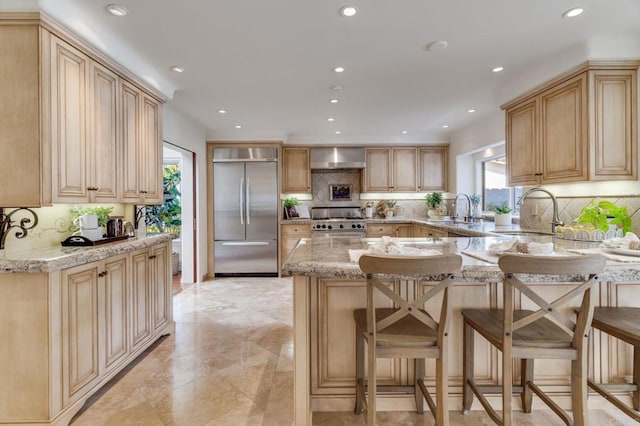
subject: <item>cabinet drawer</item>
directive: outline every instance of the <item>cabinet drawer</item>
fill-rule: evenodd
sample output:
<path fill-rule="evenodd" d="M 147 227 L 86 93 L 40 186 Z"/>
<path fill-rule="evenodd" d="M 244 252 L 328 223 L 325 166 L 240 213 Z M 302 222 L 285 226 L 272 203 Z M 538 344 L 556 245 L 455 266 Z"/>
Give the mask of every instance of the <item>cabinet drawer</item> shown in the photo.
<path fill-rule="evenodd" d="M 304 238 L 305 237 L 310 237 L 310 226 L 305 224 L 301 225 L 282 225 L 281 230 L 283 236 L 292 237 Z"/>

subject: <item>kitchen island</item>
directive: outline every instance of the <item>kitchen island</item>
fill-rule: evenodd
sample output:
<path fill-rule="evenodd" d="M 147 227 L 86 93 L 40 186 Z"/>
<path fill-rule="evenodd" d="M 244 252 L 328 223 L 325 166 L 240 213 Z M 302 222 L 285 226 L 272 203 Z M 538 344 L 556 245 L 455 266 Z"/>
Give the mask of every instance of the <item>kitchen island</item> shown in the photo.
<path fill-rule="evenodd" d="M 171 241 L 175 236 L 168 234 L 157 234 L 89 247 L 50 247 L 0 255 L 0 347 L 0 424 L 55 424 L 66 425 L 81 408 L 87 399 L 159 338 L 174 331 L 171 271 Z"/>
<path fill-rule="evenodd" d="M 311 424 L 312 411 L 352 411 L 355 399 L 355 333 L 352 310 L 365 307 L 365 279 L 357 264 L 349 261 L 349 249 L 361 250 L 380 240 L 374 239 L 335 236 L 301 239 L 284 264 L 283 270 L 293 276 L 294 306 L 294 368 L 295 424 Z M 487 253 L 490 244 L 509 238 L 496 236 L 463 238 L 414 238 L 398 239 L 403 244 L 436 250 L 442 253 L 463 253 L 463 269 L 453 289 L 453 314 L 450 333 L 449 394 L 451 410 L 461 410 L 462 378 L 462 318 L 459 310 L 466 308 L 499 308 L 502 304 L 501 277 L 496 258 Z M 596 306 L 640 306 L 640 257 L 608 258 L 606 271 L 601 275 L 596 294 Z M 594 330 L 589 365 L 590 377 L 599 382 L 624 382 L 632 373 L 632 349 Z M 535 364 L 536 381 L 565 408 L 570 407 L 570 364 L 541 360 Z M 477 381 L 483 384 L 498 384 L 499 353 L 481 340 L 476 346 L 475 367 Z M 404 385 L 413 382 L 413 364 L 403 360 L 380 359 L 377 364 L 378 379 L 384 384 Z M 379 411 L 411 411 L 415 409 L 413 396 L 395 395 L 378 395 Z M 598 243 L 568 241 L 543 236 L 521 238 L 526 241 L 554 242 L 554 251 L 598 249 Z M 560 281 L 531 283 L 542 294 L 551 298 L 561 289 L 574 285 L 572 276 Z M 427 360 L 425 384 L 433 386 L 434 362 Z M 403 281 L 394 284 L 409 292 L 419 291 L 416 283 Z M 603 403 L 599 396 L 589 400 L 590 408 L 596 408 Z M 527 299 L 517 298 L 516 306 L 527 307 Z M 488 399 L 500 407 L 500 400 L 497 395 Z M 534 410 L 545 406 L 534 402 Z M 472 409 L 480 409 L 477 399 Z M 624 398 L 630 399 L 630 395 L 620 394 Z M 520 407 L 518 397 L 514 407 Z"/>

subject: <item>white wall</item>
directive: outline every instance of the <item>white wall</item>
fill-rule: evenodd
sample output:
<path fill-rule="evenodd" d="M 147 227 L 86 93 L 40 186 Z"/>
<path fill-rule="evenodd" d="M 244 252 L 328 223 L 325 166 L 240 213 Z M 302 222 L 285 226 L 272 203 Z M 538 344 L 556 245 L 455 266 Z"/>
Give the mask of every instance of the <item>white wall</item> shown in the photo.
<path fill-rule="evenodd" d="M 196 242 L 198 250 L 198 268 L 196 275 L 199 281 L 207 275 L 207 223 L 206 216 L 207 212 L 206 179 L 206 129 L 176 109 L 169 100 L 163 110 L 163 140 L 196 153 L 196 200 L 197 220 L 196 225 L 197 233 Z"/>

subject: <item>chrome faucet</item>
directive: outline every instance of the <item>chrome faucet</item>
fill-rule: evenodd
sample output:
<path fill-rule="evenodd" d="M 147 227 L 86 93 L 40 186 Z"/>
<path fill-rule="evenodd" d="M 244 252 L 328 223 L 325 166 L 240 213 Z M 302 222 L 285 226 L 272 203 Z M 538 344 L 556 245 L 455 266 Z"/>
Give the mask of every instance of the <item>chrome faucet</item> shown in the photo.
<path fill-rule="evenodd" d="M 474 221 L 474 217 L 473 215 L 471 198 L 468 194 L 464 193 L 460 193 L 458 194 L 457 194 L 453 204 L 454 204 L 453 209 L 454 213 L 453 217 L 454 221 L 457 217 L 457 201 L 460 196 L 464 196 L 467 200 L 468 204 L 468 214 L 462 218 L 466 222 L 472 222 Z"/>
<path fill-rule="evenodd" d="M 539 187 L 534 187 L 525 192 L 517 202 L 518 205 L 523 205 L 524 200 L 532 193 L 538 191 L 543 192 L 549 195 L 552 201 L 553 209 L 551 225 L 551 230 L 553 234 L 555 234 L 556 226 L 562 226 L 565 224 L 559 220 L 558 206 L 556 197 L 549 191 L 543 188 Z"/>

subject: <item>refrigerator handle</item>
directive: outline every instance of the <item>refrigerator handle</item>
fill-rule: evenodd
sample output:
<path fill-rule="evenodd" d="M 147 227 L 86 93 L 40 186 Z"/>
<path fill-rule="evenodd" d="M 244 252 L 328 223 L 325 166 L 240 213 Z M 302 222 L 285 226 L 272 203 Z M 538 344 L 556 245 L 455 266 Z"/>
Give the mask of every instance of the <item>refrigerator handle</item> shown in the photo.
<path fill-rule="evenodd" d="M 251 178 L 247 177 L 246 192 L 246 213 L 247 223 L 249 226 L 250 222 L 250 179 Z"/>
<path fill-rule="evenodd" d="M 240 188 L 239 192 L 240 200 L 239 204 L 240 222 L 241 225 L 244 225 L 243 206 L 243 195 L 244 177 L 241 177 L 240 182 Z"/>

